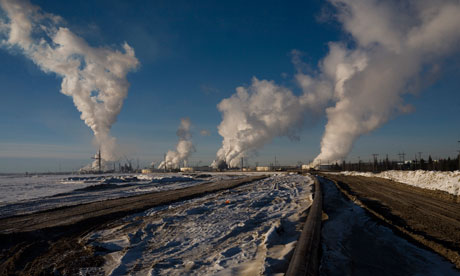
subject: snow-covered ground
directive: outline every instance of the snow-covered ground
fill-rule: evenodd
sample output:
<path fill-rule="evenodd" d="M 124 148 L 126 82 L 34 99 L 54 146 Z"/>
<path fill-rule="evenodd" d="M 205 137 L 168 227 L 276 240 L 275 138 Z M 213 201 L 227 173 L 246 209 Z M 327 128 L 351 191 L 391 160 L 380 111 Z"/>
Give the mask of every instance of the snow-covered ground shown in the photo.
<path fill-rule="evenodd" d="M 152 174 L 115 174 L 93 175 L 35 175 L 31 176 L 19 175 L 0 175 L 0 218 L 18 214 L 22 214 L 44 210 L 59 207 L 129 196 L 150 192 L 179 189 L 199 184 L 205 181 L 212 181 L 242 177 L 242 174 L 228 173 L 220 173 L 202 174 L 198 173 L 189 175 L 177 173 L 156 173 Z"/>
<path fill-rule="evenodd" d="M 364 172 L 346 171 L 341 174 L 347 175 L 360 176 L 373 177 L 377 177 L 384 178 L 403 183 L 423 188 L 434 190 L 438 190 L 445 191 L 451 194 L 456 195 L 460 195 L 460 171 L 449 172 L 431 171 L 425 171 L 421 170 L 413 171 L 403 171 L 394 170 L 390 171 L 387 171 L 375 174 L 368 172 Z"/>
<path fill-rule="evenodd" d="M 47 197 L 59 194 L 69 193 L 75 190 L 80 190 L 92 186 L 103 184 L 111 184 L 144 183 L 148 183 L 155 180 L 160 180 L 164 178 L 170 182 L 176 177 L 185 177 L 180 175 L 168 174 L 149 175 L 133 174 L 114 174 L 92 175 L 49 175 L 43 174 L 33 175 L 13 174 L 11 175 L 0 175 L 0 205 L 38 198 Z"/>
<path fill-rule="evenodd" d="M 86 241 L 98 249 L 97 254 L 103 255 L 107 262 L 104 269 L 106 275 L 124 275 L 128 274 L 145 275 L 270 275 L 283 274 L 287 268 L 289 256 L 292 252 L 299 235 L 299 219 L 305 215 L 305 210 L 310 206 L 312 197 L 311 192 L 313 182 L 310 177 L 298 175 L 274 175 L 269 178 L 228 190 L 185 201 L 175 203 L 168 206 L 160 206 L 125 218 L 116 222 L 106 230 L 89 233 Z"/>

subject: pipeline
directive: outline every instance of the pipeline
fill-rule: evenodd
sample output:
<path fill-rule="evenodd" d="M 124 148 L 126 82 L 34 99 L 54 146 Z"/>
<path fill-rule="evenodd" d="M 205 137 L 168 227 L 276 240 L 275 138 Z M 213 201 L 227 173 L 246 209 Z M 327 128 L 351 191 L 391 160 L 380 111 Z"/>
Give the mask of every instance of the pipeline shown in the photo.
<path fill-rule="evenodd" d="M 306 221 L 304 225 L 299 239 L 285 276 L 295 276 L 306 275 L 311 276 L 318 275 L 319 265 L 320 263 L 319 254 L 321 230 L 322 208 L 322 193 L 320 184 L 316 176 L 314 177 L 315 187 L 314 199 L 312 204 Z"/>

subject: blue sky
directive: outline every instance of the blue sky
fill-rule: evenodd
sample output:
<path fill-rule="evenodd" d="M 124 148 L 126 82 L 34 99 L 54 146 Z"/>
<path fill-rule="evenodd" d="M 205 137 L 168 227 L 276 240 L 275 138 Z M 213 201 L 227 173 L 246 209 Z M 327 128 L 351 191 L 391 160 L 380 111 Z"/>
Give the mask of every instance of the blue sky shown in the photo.
<path fill-rule="evenodd" d="M 108 46 L 116 48 L 126 41 L 135 51 L 141 67 L 127 76 L 131 86 L 118 120 L 112 127 L 112 133 L 133 159 L 139 158 L 142 165 L 161 160 L 166 151 L 175 147 L 177 141 L 176 132 L 181 117 L 189 117 L 193 126 L 193 140 L 197 151 L 191 156 L 190 163 L 210 164 L 223 140 L 216 131 L 222 117 L 216 106 L 222 99 L 231 96 L 239 85 L 249 85 L 253 76 L 274 81 L 278 84 L 289 87 L 296 93 L 301 93 L 292 80 L 296 70 L 291 61 L 291 51 L 297 49 L 303 53 L 302 59 L 313 71 L 328 51 L 327 42 L 347 39 L 340 26 L 335 20 L 319 20 L 332 9 L 326 2 L 314 1 L 76 1 L 31 1 L 47 12 L 59 15 L 66 21 L 66 26 L 94 46 Z M 71 98 L 60 93 L 61 78 L 52 73 L 45 73 L 20 53 L 2 48 L 0 54 L 0 172 L 75 170 L 88 162 L 95 150 L 92 144 L 93 134 L 80 118 Z M 439 157 L 454 156 L 460 139 L 459 56 L 445 62 L 438 80 L 416 95 L 405 96 L 406 102 L 416 107 L 412 113 L 394 117 L 379 129 L 358 139 L 347 159 L 355 160 L 358 155 L 362 159 L 371 158 L 372 153 L 387 154 L 396 159 L 397 153 L 403 151 L 412 157 L 416 152 Z M 275 155 L 282 164 L 295 164 L 299 161 L 306 162 L 318 155 L 326 118 L 322 118 L 313 124 L 305 124 L 298 141 L 292 141 L 285 137 L 275 138 L 272 143 L 265 145 L 250 162 L 271 163 Z M 200 136 L 202 129 L 210 131 L 210 136 Z"/>

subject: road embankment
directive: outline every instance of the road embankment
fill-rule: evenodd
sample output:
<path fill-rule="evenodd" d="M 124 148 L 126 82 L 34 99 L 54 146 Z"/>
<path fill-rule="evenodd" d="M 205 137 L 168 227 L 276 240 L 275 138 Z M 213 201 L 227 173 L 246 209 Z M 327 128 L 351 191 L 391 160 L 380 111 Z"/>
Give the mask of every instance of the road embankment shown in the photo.
<path fill-rule="evenodd" d="M 432 250 L 447 259 L 460 269 L 460 205 L 457 197 L 438 191 L 428 190 L 380 178 L 324 174 L 323 176 L 333 181 L 340 190 L 350 199 L 364 208 L 376 217 L 390 226 L 400 234 L 411 240 Z"/>

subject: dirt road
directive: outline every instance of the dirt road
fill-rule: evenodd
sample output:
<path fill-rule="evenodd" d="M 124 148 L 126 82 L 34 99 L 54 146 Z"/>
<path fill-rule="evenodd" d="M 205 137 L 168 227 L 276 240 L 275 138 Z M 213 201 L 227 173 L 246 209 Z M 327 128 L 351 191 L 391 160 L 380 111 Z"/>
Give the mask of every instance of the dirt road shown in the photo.
<path fill-rule="evenodd" d="M 267 176 L 254 176 L 235 180 L 227 180 L 205 183 L 191 187 L 177 190 L 151 193 L 137 196 L 103 201 L 69 207 L 60 208 L 32 214 L 0 219 L 0 275 L 46 275 L 58 272 L 69 275 L 73 274 L 72 267 L 82 267 L 99 266 L 103 259 L 93 257 L 92 249 L 86 247 L 80 243 L 80 237 L 91 231 L 102 227 L 106 224 L 127 215 L 145 210 L 152 207 L 236 187 L 265 177 Z"/>
<path fill-rule="evenodd" d="M 443 192 L 423 189 L 411 186 L 385 179 L 356 176 L 349 176 L 326 174 L 324 176 L 334 181 L 343 193 L 377 217 L 387 223 L 401 234 L 429 248 L 448 259 L 460 270 L 460 207 L 459 198 Z"/>

